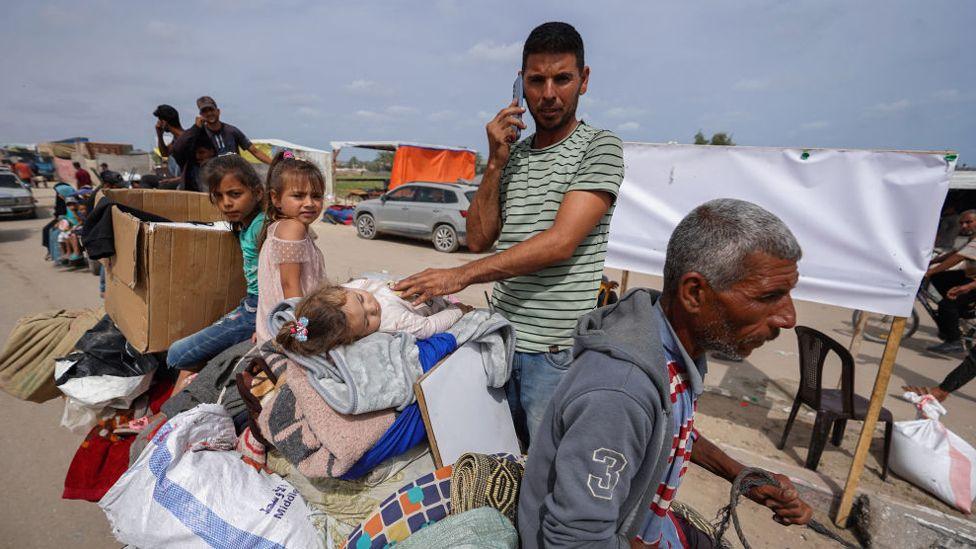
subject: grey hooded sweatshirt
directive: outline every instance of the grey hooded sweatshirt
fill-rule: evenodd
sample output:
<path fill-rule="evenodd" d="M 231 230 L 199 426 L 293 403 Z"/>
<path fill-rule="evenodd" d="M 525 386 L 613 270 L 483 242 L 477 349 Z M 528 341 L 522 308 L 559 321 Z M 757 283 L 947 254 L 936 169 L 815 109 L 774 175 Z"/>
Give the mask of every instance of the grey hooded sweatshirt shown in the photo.
<path fill-rule="evenodd" d="M 553 395 L 538 431 L 534 434 L 521 487 L 518 512 L 518 527 L 523 549 L 560 547 L 628 548 L 646 519 L 650 504 L 667 465 L 673 433 L 668 370 L 661 339 L 661 330 L 671 330 L 658 303 L 659 292 L 638 288 L 628 293 L 616 304 L 594 310 L 581 318 L 575 335 L 574 362 Z M 681 348 L 690 388 L 697 396 L 703 388 L 704 361 L 693 362 Z"/>

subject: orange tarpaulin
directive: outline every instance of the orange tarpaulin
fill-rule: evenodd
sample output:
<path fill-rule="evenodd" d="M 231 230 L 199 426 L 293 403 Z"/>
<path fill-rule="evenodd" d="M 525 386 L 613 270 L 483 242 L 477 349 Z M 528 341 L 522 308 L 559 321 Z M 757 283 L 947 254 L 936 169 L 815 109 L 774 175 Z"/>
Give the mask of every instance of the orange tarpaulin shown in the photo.
<path fill-rule="evenodd" d="M 471 179 L 475 176 L 475 153 L 470 151 L 426 148 L 407 145 L 402 145 L 396 148 L 389 186 L 391 190 L 402 184 L 416 181 L 454 183 L 460 178 Z"/>

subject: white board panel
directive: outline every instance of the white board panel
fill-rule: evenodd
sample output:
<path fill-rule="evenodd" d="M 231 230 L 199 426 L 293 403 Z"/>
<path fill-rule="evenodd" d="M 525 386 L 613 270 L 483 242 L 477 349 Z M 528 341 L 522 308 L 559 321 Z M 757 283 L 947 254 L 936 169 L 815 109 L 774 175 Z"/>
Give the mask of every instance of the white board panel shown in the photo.
<path fill-rule="evenodd" d="M 955 164 L 955 156 L 937 152 L 923 152 L 674 145 L 624 143 L 625 176 L 611 224 L 606 266 L 661 276 L 667 244 L 674 227 L 693 208 L 714 198 L 734 198 L 752 201 L 779 216 L 795 234 L 804 252 L 799 267 L 800 281 L 793 293 L 794 298 L 883 314 L 908 315 L 932 251 L 940 211 Z"/>
<path fill-rule="evenodd" d="M 487 387 L 487 379 L 481 357 L 475 343 L 468 343 L 458 349 L 419 380 L 417 384 L 422 395 L 418 395 L 428 428 L 428 435 L 432 440 L 432 451 L 435 447 L 442 465 L 453 464 L 463 453 L 472 452 L 487 454 L 503 452 L 519 455 L 520 448 L 504 389 Z"/>

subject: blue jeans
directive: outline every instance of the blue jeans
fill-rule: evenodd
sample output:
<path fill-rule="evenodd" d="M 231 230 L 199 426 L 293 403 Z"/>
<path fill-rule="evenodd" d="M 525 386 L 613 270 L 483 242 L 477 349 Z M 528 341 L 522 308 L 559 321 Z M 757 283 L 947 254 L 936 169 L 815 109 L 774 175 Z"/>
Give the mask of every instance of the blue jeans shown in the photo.
<path fill-rule="evenodd" d="M 248 294 L 242 301 L 240 305 L 213 324 L 172 344 L 167 355 L 167 365 L 171 368 L 184 369 L 209 360 L 231 346 L 251 338 L 254 333 L 258 300 L 257 296 Z"/>
<path fill-rule="evenodd" d="M 527 448 L 531 439 L 540 425 L 549 401 L 573 360 L 572 349 L 566 349 L 557 352 L 539 353 L 515 352 L 511 376 L 506 386 L 506 392 L 517 434 Z"/>

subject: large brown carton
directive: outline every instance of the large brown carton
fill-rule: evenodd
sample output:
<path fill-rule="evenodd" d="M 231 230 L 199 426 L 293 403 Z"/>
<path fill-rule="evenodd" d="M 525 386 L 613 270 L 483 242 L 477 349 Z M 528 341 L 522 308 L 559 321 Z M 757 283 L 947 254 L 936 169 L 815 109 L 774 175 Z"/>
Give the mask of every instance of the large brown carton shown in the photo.
<path fill-rule="evenodd" d="M 106 191 L 106 198 L 179 223 L 148 223 L 114 208 L 112 213 L 116 255 L 111 258 L 106 284 L 105 309 L 133 347 L 142 353 L 166 350 L 175 341 L 206 327 L 237 306 L 246 293 L 240 246 L 237 238 L 222 221 L 220 213 L 211 203 L 207 194 L 178 191 L 124 189 Z M 217 222 L 212 225 L 190 225 L 190 222 Z"/>

